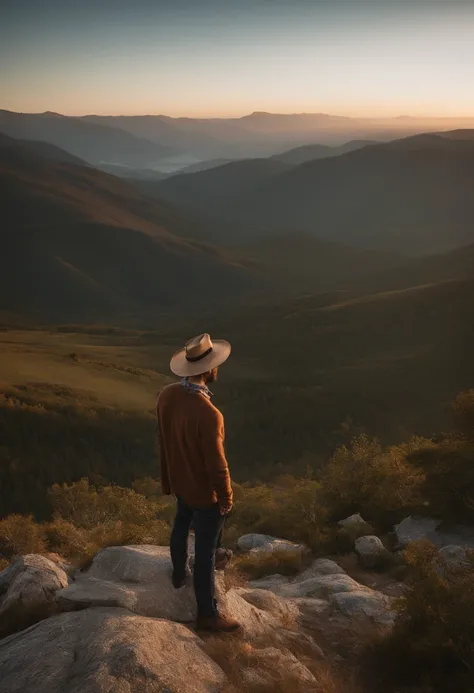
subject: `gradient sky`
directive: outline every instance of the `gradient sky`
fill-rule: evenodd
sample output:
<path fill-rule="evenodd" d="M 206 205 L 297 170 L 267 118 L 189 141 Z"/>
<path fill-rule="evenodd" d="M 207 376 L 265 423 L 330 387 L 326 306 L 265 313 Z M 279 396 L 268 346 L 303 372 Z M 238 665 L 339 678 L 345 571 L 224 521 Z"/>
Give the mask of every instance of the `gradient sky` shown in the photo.
<path fill-rule="evenodd" d="M 474 0 L 169 0 L 0 0 L 0 108 L 28 112 L 55 111 L 67 114 L 133 114 L 142 113 L 201 116 L 234 116 L 257 110 L 277 112 L 327 112 L 348 115 L 445 115 L 474 116 Z"/>

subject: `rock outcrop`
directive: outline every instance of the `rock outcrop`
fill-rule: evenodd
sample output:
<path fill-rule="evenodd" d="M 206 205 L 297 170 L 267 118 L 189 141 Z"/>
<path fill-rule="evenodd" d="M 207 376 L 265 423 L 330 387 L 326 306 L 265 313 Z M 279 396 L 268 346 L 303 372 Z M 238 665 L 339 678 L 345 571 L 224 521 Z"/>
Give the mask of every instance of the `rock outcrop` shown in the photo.
<path fill-rule="evenodd" d="M 389 562 L 391 555 L 389 551 L 385 547 L 382 542 L 377 536 L 370 535 L 368 536 L 361 537 L 355 541 L 355 551 L 362 566 L 368 569 L 380 568 Z"/>
<path fill-rule="evenodd" d="M 440 549 L 439 552 L 440 557 L 444 560 L 449 567 L 458 568 L 467 568 L 470 564 L 468 551 L 464 547 L 455 545 L 450 545 Z"/>
<path fill-rule="evenodd" d="M 301 555 L 308 550 L 305 546 L 290 541 L 277 538 L 267 535 L 251 533 L 240 537 L 237 542 L 238 549 L 243 552 L 261 553 L 288 552 Z"/>
<path fill-rule="evenodd" d="M 356 618 L 365 617 L 375 623 L 383 625 L 391 625 L 394 621 L 395 615 L 392 609 L 394 599 L 377 591 L 362 587 L 361 589 L 334 593 L 331 597 L 331 604 L 335 607 L 343 614 L 349 618 Z"/>
<path fill-rule="evenodd" d="M 293 579 L 296 582 L 302 582 L 313 577 L 316 577 L 324 575 L 344 575 L 346 574 L 343 568 L 334 561 L 329 559 L 321 558 L 313 561 L 310 567 L 306 569 Z"/>
<path fill-rule="evenodd" d="M 448 529 L 444 529 L 441 525 L 441 520 L 430 517 L 424 517 L 410 516 L 394 527 L 395 536 L 400 547 L 405 548 L 410 542 L 425 539 L 429 541 L 439 548 L 443 548 L 452 545 L 458 545 L 462 547 L 474 549 L 474 532 L 472 528 L 459 525 L 454 526 Z"/>
<path fill-rule="evenodd" d="M 58 611 L 56 600 L 56 595 L 59 590 L 67 587 L 69 581 L 66 573 L 63 568 L 43 556 L 34 554 L 29 554 L 15 559 L 6 569 L 0 573 L 0 636 L 25 627 Z"/>
<path fill-rule="evenodd" d="M 185 626 L 167 621 L 137 616 L 123 609 L 98 607 L 54 616 L 0 642 L 0 693 L 150 693 L 166 691 L 176 693 L 217 693 L 225 681 L 225 673 L 203 652 L 201 640 Z"/>
<path fill-rule="evenodd" d="M 340 529 L 347 530 L 356 529 L 362 526 L 370 527 L 358 512 L 342 520 L 338 521 L 338 525 Z"/>
<path fill-rule="evenodd" d="M 39 622 L 27 627 L 32 620 L 19 624 L 27 629 L 0 640 L 0 693 L 165 693 L 216 693 L 227 683 L 226 674 L 205 652 L 202 641 L 190 628 L 196 616 L 195 599 L 191 580 L 178 591 L 171 585 L 171 564 L 168 547 L 148 546 L 110 546 L 99 552 L 86 572 L 77 571 L 70 582 L 62 566 L 41 556 L 28 556 L 15 560 L 0 576 L 0 614 L 17 614 L 15 605 L 20 605 Z M 315 681 L 312 674 L 295 654 L 303 650 L 312 661 L 326 658 L 319 645 L 302 627 L 335 623 L 343 629 L 359 618 L 368 619 L 376 624 L 389 625 L 393 622 L 392 597 L 359 584 L 332 559 L 317 559 L 299 575 L 292 578 L 276 575 L 252 582 L 246 587 L 227 588 L 224 574 L 216 574 L 216 593 L 220 610 L 242 622 L 242 630 L 238 638 L 243 638 L 248 656 L 241 673 L 245 685 L 277 686 L 277 677 L 283 672 L 304 690 L 312 691 Z M 240 543 L 252 552 L 289 544 L 289 550 L 303 551 L 305 547 L 264 535 L 248 535 Z"/>
<path fill-rule="evenodd" d="M 105 548 L 98 553 L 87 572 L 77 573 L 72 584 L 57 593 L 57 599 L 63 610 L 83 609 L 95 606 L 103 606 L 125 608 L 138 615 L 165 619 L 180 623 L 192 624 L 196 617 L 196 603 L 191 579 L 178 591 L 171 584 L 171 563 L 169 555 L 169 548 L 150 545 L 118 546 Z M 284 600 L 274 595 L 264 603 L 261 597 L 257 605 L 258 595 L 252 598 L 252 593 L 258 591 L 239 588 L 226 590 L 224 576 L 216 572 L 216 595 L 220 610 L 239 620 L 246 634 L 251 637 L 277 627 L 290 618 L 295 609 Z"/>
<path fill-rule="evenodd" d="M 405 548 L 410 542 L 425 539 L 432 541 L 436 534 L 436 529 L 440 524 L 440 520 L 427 517 L 415 517 L 409 516 L 394 527 L 395 536 L 400 547 Z"/>
<path fill-rule="evenodd" d="M 318 614 L 330 610 L 336 610 L 349 619 L 368 618 L 375 623 L 386 625 L 393 623 L 394 615 L 392 610 L 393 598 L 360 584 L 349 576 L 345 572 L 337 563 L 328 559 L 319 559 L 313 562 L 312 566 L 295 578 L 285 578 L 281 576 L 273 576 L 253 581 L 249 584 L 255 588 L 270 590 L 277 595 L 293 602 L 301 612 Z"/>
<path fill-rule="evenodd" d="M 191 581 L 180 590 L 176 590 L 171 583 L 171 565 L 168 547 L 149 545 L 141 546 L 114 546 L 103 549 L 97 554 L 88 570 L 83 573 L 76 573 L 74 582 L 68 587 L 58 593 L 57 597 L 65 609 L 86 608 L 92 606 L 112 606 L 125 608 L 139 615 L 157 617 L 179 622 L 192 622 L 196 615 L 196 605 Z"/>

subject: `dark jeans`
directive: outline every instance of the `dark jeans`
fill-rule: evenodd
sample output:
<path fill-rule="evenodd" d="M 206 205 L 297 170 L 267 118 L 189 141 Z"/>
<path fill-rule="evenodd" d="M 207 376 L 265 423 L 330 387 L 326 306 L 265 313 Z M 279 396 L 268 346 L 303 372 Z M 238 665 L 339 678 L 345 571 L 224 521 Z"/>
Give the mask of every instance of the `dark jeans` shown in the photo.
<path fill-rule="evenodd" d="M 217 543 L 223 527 L 225 517 L 220 514 L 219 507 L 217 503 L 209 508 L 203 509 L 192 508 L 184 503 L 181 499 L 177 497 L 177 511 L 170 542 L 170 550 L 174 573 L 177 579 L 184 579 L 185 575 L 188 556 L 188 538 L 191 522 L 194 528 L 195 540 L 194 587 L 199 617 L 213 616 L 218 612 L 214 594 L 214 559 Z"/>

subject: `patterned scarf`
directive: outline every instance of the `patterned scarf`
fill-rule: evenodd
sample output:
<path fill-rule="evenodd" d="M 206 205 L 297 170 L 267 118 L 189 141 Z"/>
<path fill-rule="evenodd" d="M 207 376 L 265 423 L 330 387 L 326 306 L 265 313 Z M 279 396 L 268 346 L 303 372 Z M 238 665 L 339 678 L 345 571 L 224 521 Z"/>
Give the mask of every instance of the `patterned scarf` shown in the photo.
<path fill-rule="evenodd" d="M 198 393 L 203 395 L 209 399 L 213 396 L 213 394 L 206 385 L 199 385 L 191 382 L 186 378 L 181 378 L 181 385 L 186 389 L 191 392 Z"/>

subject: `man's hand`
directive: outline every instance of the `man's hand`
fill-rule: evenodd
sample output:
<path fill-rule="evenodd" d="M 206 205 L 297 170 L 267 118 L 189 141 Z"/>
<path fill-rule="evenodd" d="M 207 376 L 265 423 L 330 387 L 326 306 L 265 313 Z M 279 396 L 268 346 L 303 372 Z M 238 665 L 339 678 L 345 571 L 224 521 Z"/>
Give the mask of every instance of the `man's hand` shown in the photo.
<path fill-rule="evenodd" d="M 232 503 L 229 505 L 225 506 L 221 506 L 219 507 L 220 515 L 223 516 L 228 514 L 232 509 Z"/>

